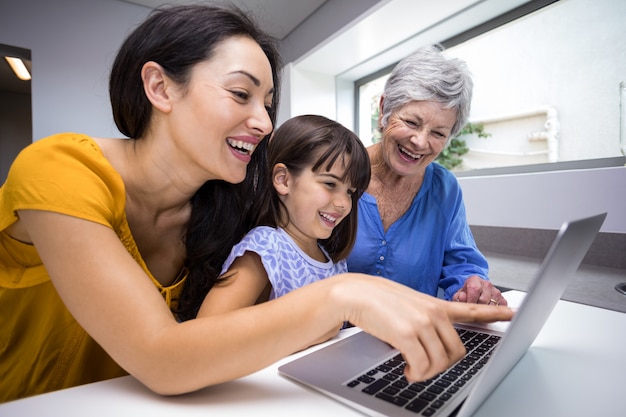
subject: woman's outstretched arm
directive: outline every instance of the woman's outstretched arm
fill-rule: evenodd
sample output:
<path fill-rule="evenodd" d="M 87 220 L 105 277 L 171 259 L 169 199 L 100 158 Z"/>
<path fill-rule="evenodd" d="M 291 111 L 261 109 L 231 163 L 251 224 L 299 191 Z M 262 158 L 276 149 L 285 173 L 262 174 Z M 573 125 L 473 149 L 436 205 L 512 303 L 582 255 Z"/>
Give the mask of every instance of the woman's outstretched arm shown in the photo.
<path fill-rule="evenodd" d="M 442 301 L 416 292 L 389 280 L 357 274 L 345 274 L 314 283 L 272 301 L 226 313 L 178 323 L 149 278 L 129 254 L 111 229 L 99 224 L 51 212 L 29 210 L 18 213 L 31 242 L 35 245 L 58 292 L 72 314 L 91 336 L 127 371 L 157 393 L 169 395 L 188 392 L 252 373 L 305 346 L 334 330 L 344 321 L 349 321 L 398 348 L 407 358 L 407 378 L 418 380 L 434 375 L 459 358 L 465 351 L 451 324 L 456 321 L 493 321 L 511 319 L 512 313 L 509 308 Z"/>

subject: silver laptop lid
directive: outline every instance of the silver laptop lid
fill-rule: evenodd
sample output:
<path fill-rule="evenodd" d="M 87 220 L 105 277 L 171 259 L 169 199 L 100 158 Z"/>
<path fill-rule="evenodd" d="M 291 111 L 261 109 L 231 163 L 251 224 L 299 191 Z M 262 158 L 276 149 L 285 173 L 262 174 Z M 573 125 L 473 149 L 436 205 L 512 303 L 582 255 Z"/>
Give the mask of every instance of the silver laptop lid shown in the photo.
<path fill-rule="evenodd" d="M 472 415 L 520 359 L 533 342 L 570 282 L 605 220 L 606 213 L 563 224 L 528 289 L 528 293 L 489 362 L 478 377 L 473 388 L 458 414 L 459 417 Z"/>

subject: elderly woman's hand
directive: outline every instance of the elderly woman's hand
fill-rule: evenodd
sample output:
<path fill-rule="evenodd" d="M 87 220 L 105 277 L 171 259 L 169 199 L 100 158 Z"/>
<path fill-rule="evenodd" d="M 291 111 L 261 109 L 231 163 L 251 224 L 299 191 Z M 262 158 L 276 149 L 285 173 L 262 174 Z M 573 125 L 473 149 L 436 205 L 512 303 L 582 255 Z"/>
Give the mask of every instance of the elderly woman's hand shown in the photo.
<path fill-rule="evenodd" d="M 492 283 L 477 276 L 471 276 L 466 280 L 464 286 L 452 297 L 453 301 L 465 302 L 467 303 L 490 304 L 505 306 L 507 306 L 507 301 L 498 289 L 494 287 Z"/>

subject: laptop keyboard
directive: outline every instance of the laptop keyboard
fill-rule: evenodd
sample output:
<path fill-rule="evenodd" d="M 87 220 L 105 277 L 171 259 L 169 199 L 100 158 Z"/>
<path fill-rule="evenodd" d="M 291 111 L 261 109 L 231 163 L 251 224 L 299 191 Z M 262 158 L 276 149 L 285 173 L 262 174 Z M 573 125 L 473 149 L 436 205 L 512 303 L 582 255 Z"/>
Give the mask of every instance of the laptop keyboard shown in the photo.
<path fill-rule="evenodd" d="M 456 328 L 457 331 L 467 350 L 465 357 L 445 371 L 426 381 L 411 383 L 404 376 L 405 361 L 400 354 L 378 365 L 345 384 L 349 387 L 359 389 L 363 392 L 423 416 L 432 416 L 480 371 L 487 361 L 501 337 L 471 330 Z"/>

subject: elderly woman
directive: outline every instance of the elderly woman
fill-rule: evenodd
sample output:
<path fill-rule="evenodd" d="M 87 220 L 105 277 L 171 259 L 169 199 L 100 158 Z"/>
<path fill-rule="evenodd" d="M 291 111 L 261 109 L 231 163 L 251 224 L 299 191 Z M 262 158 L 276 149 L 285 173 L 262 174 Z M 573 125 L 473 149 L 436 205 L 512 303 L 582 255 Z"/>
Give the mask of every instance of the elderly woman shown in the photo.
<path fill-rule="evenodd" d="M 379 128 L 382 132 L 382 140 L 368 148 L 372 169 L 370 186 L 359 202 L 359 219 L 357 241 L 348 261 L 349 270 L 386 277 L 428 294 L 437 295 L 440 287 L 446 299 L 464 302 L 506 305 L 506 301 L 488 279 L 488 263 L 476 246 L 468 224 L 460 187 L 454 175 L 442 166 L 433 162 L 449 142 L 466 123 L 469 115 L 473 83 L 464 62 L 444 56 L 438 47 L 431 46 L 422 48 L 404 59 L 395 67 L 386 83 L 380 102 Z"/>

